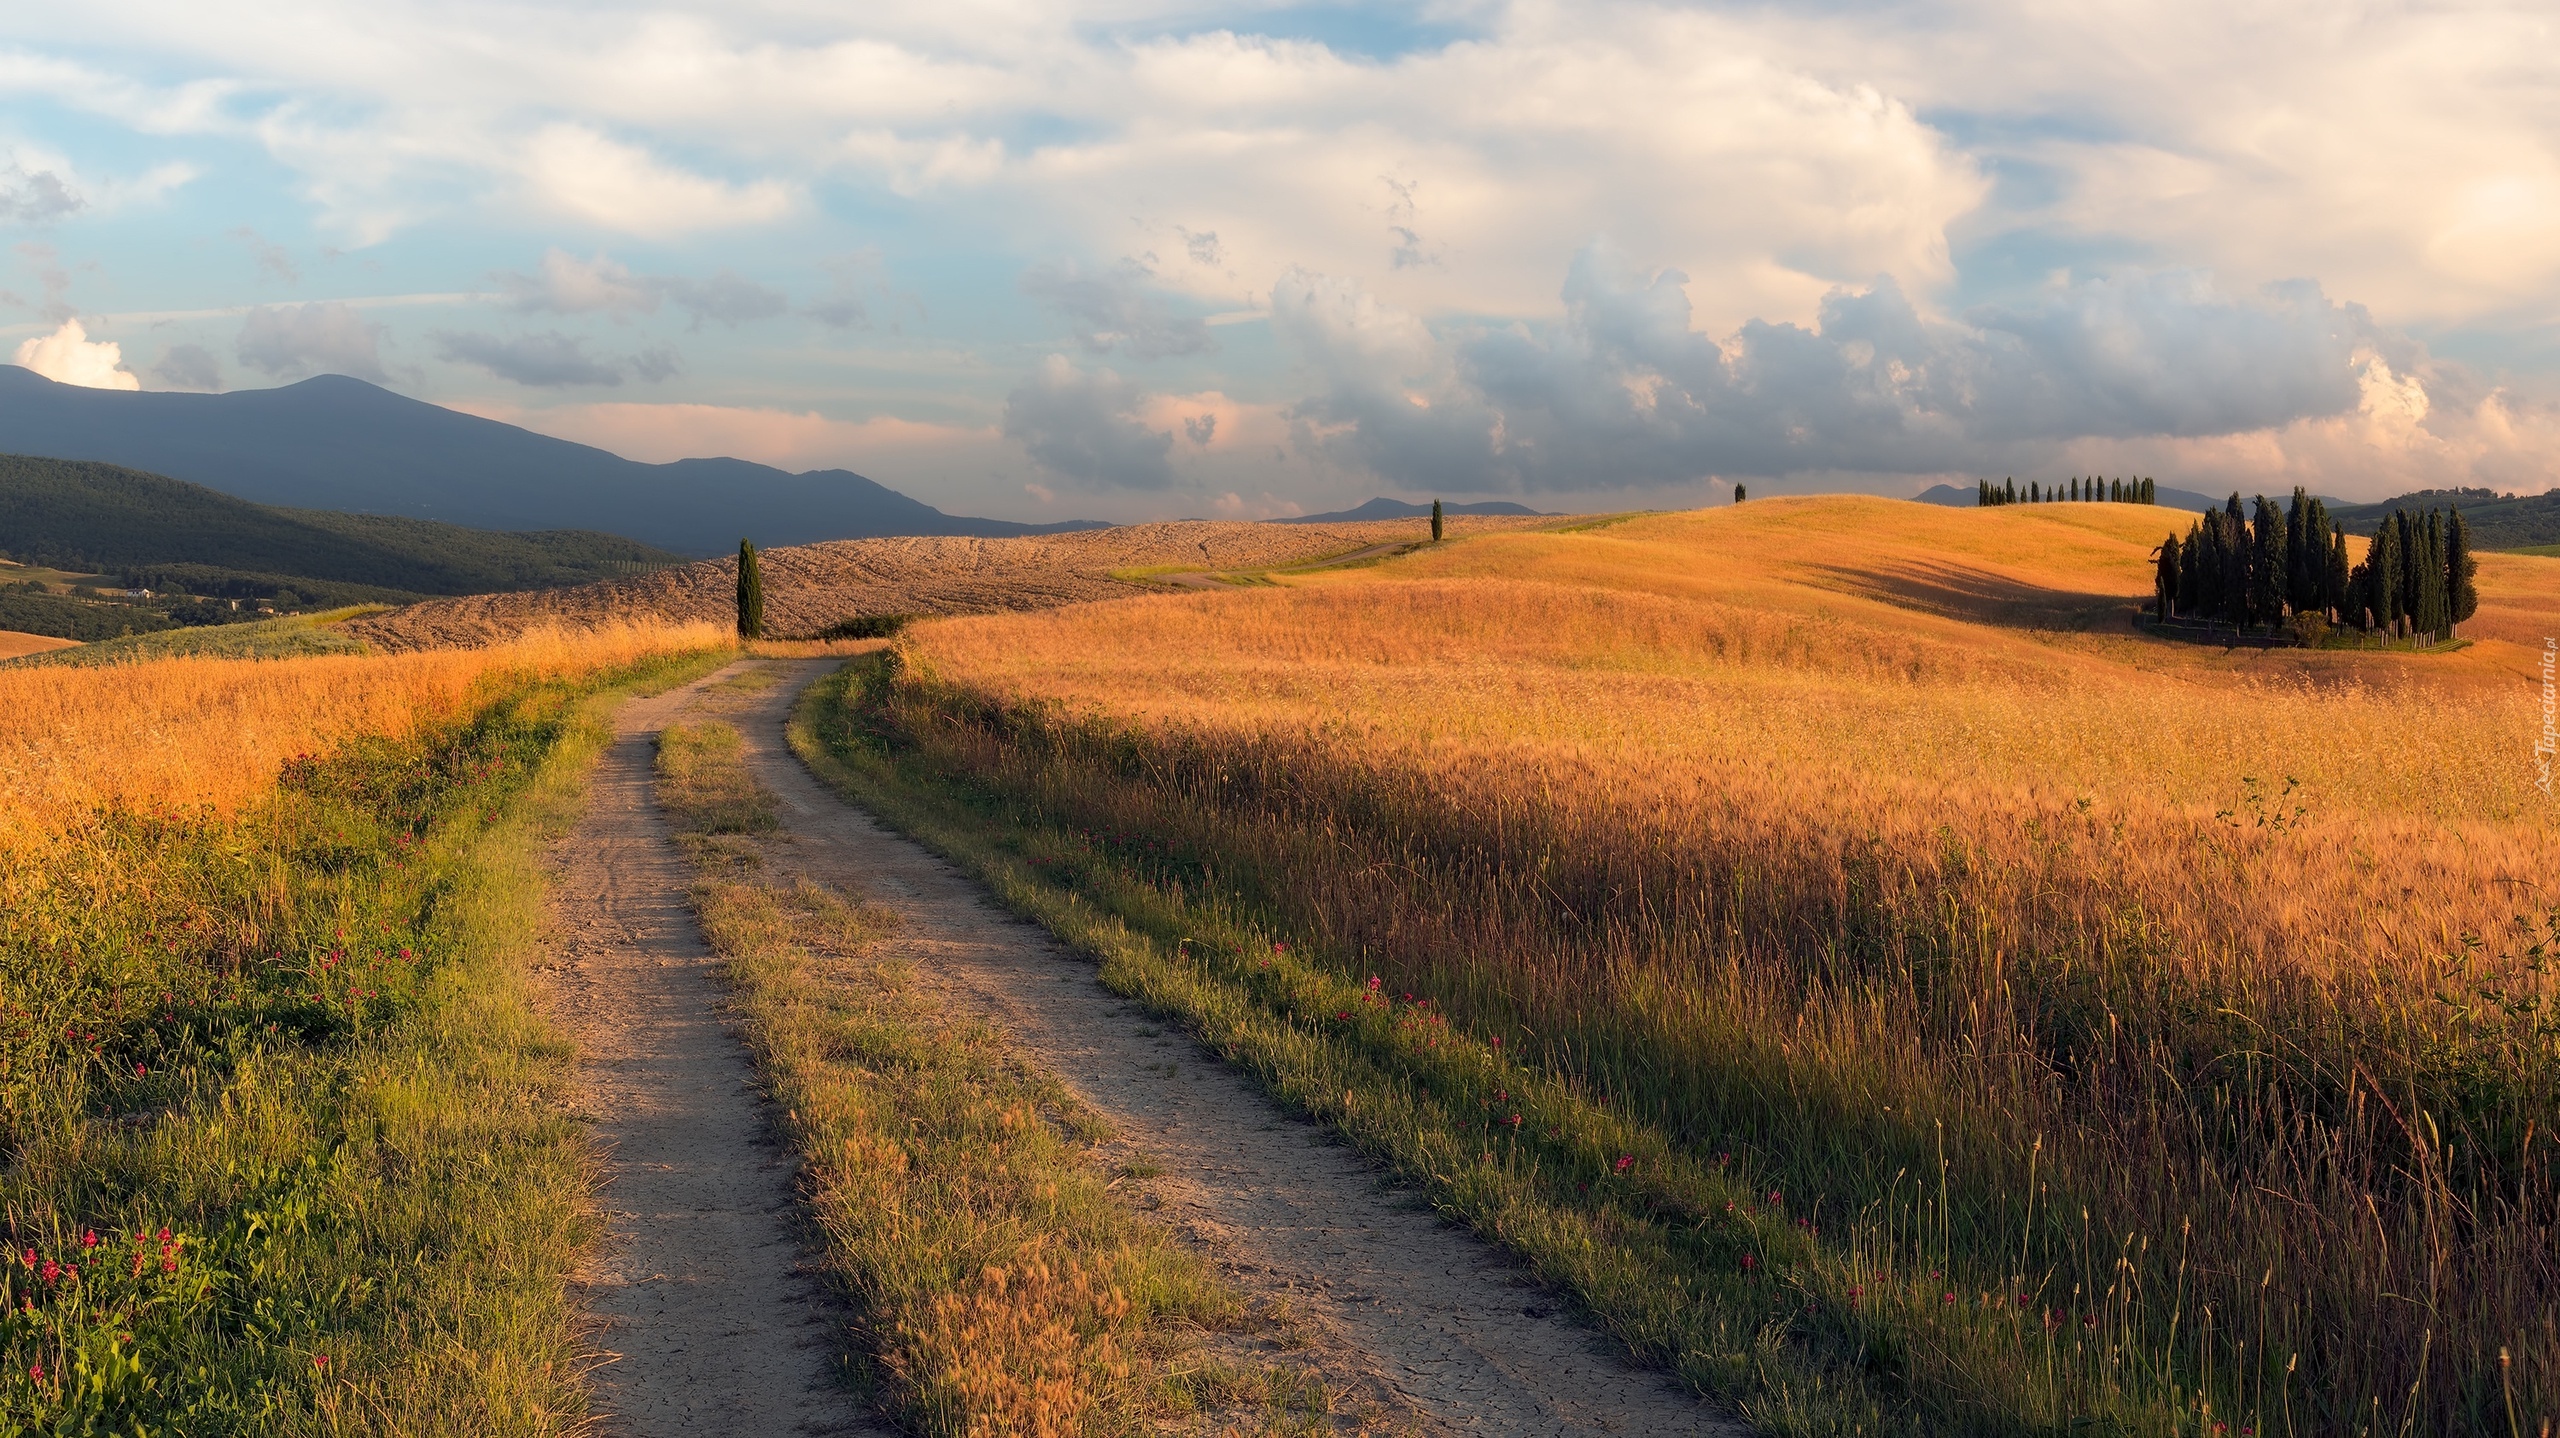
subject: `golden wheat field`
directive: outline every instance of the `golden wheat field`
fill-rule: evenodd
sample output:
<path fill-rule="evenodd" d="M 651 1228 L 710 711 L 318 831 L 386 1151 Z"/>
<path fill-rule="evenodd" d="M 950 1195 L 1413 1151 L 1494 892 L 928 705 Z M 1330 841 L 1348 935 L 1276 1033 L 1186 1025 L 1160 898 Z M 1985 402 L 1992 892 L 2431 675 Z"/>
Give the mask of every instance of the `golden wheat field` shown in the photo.
<path fill-rule="evenodd" d="M 2448 654 L 2243 650 L 2155 641 L 2132 632 L 2124 618 L 2149 587 L 2148 551 L 2168 529 L 2161 512 L 2106 505 L 1952 511 L 1882 500 L 1814 499 L 1635 520 L 1592 533 L 1490 535 L 1385 568 L 1308 576 L 1274 589 L 945 621 L 918 632 L 915 651 L 954 679 L 1135 716 L 1241 726 L 1318 722 L 1443 755 L 1600 762 L 1641 756 L 1654 781 L 1699 764 L 1791 786 L 2083 798 L 2136 808 L 2219 809 L 2242 793 L 2241 778 L 2296 778 L 2312 815 L 2392 814 L 2543 829 L 2554 812 L 2533 783 L 2540 624 L 2560 626 L 2560 563 L 2483 555 L 2475 644 Z"/>
<path fill-rule="evenodd" d="M 2510 925 L 2560 905 L 2560 811 L 2536 784 L 2541 639 L 2560 614 L 2560 562 L 2486 554 L 2466 647 L 2425 652 L 2233 648 L 2146 636 L 2128 622 L 2151 585 L 2151 550 L 2190 516 L 2110 503 L 1959 510 L 1838 497 L 1772 501 L 1567 530 L 1479 536 L 1366 570 L 1296 576 L 1268 588 L 929 622 L 900 642 L 925 688 L 1010 702 L 1010 721 L 942 715 L 953 762 L 1094 830 L 1172 828 L 1311 937 L 1653 1110 L 1664 1129 L 1710 1152 L 1725 1143 L 1848 1208 L 1891 1212 L 1898 1170 L 1966 1172 L 1987 1248 L 2101 1275 L 2110 1256 L 2154 1298 L 2148 1351 L 2238 1383 L 2219 1399 L 2319 1432 L 2466 1424 L 2499 1402 L 2544 1403 L 2560 1382 L 2560 1326 L 2536 1122 L 2550 1068 L 2535 1017 L 2552 986 Z M 2067 1193 L 2088 1233 L 2027 1241 L 2035 1208 Z M 2199 1337 L 2180 1304 L 2251 1321 Z"/>
<path fill-rule="evenodd" d="M 60 831 L 75 814 L 105 801 L 137 806 L 207 806 L 226 814 L 269 789 L 282 763 L 359 733 L 403 737 L 425 723 L 457 714 L 492 675 L 553 676 L 589 673 L 646 655 L 730 642 L 723 625 L 609 625 L 585 631 L 539 631 L 493 647 L 392 655 L 334 655 L 273 659 L 171 658 L 107 667 L 0 671 L 0 844 Z"/>

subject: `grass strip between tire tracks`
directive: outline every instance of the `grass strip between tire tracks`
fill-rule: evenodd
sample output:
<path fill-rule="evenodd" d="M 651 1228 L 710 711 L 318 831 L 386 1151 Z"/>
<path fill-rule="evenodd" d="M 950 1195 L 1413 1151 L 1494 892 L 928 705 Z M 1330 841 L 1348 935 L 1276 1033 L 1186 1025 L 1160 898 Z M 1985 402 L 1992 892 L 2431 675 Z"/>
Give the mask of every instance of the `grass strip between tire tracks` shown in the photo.
<path fill-rule="evenodd" d="M 1150 884 L 1080 834 L 1031 822 L 1001 796 L 907 758 L 867 730 L 855 709 L 861 684 L 887 682 L 879 659 L 861 659 L 810 688 L 791 720 L 792 746 L 825 782 L 974 875 L 1005 904 L 1095 960 L 1104 985 L 1187 1027 L 1205 1045 L 1257 1077 L 1281 1102 L 1327 1123 L 1365 1154 L 1424 1188 L 1439 1210 L 1522 1256 L 1542 1278 L 1578 1301 L 1596 1324 L 1700 1390 L 1736 1402 L 1757 1429 L 1780 1434 L 1932 1432 L 1892 1388 L 1899 1334 L 1841 1298 L 1858 1278 L 1821 1251 L 1817 1235 L 1733 1175 L 1678 1151 L 1650 1129 L 1438 1021 L 1430 1006 L 1304 959 L 1247 920 Z M 1925 1340 L 1964 1344 L 1964 1314 Z M 2010 1431 L 1995 1418 L 1979 1432 Z"/>
<path fill-rule="evenodd" d="M 1199 1352 L 1198 1330 L 1246 1327 L 1241 1302 L 1164 1229 L 1123 1209 L 1087 1152 L 1109 1126 L 1052 1077 L 1022 1062 L 984 1021 L 947 1013 L 904 962 L 876 950 L 898 921 L 893 911 L 772 873 L 765 839 L 779 828 L 774 800 L 746 770 L 736 729 L 712 719 L 662 731 L 658 796 L 703 875 L 692 896 L 707 936 L 724 959 L 755 1062 L 789 1140 L 805 1159 L 802 1187 L 834 1272 L 858 1307 L 854 1375 L 906 1426 L 931 1435 L 1151 1432 L 1153 1420 L 1239 1416 L 1266 1432 L 1318 1422 L 1327 1406 L 1321 1387 L 1278 1366 L 1230 1363 Z"/>

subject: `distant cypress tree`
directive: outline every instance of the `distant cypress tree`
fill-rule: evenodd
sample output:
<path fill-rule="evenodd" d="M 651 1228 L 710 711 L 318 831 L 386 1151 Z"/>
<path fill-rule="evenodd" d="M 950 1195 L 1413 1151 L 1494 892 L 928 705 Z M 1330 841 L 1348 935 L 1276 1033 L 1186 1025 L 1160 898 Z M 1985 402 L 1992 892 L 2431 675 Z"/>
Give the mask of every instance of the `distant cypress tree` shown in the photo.
<path fill-rule="evenodd" d="M 2471 618 L 2477 611 L 2476 570 L 2477 564 L 2467 526 L 2459 511 L 2454 509 L 2447 527 L 2445 551 L 2448 580 L 2448 629 L 2457 633 L 2459 624 Z"/>
<path fill-rule="evenodd" d="M 1977 486 L 1977 507 L 1987 507 L 1992 504 L 1991 490 L 1987 479 L 1980 479 Z"/>
<path fill-rule="evenodd" d="M 1444 530 L 1443 506 L 1441 500 L 1435 498 L 1432 504 L 1430 516 L 1430 531 L 1433 542 L 1442 541 Z"/>
<path fill-rule="evenodd" d="M 2296 485 L 2285 513 L 2285 562 L 2281 588 L 2287 605 L 2296 613 L 2310 608 L 2308 585 L 2310 551 L 2306 526 L 2310 517 L 2308 496 L 2302 487 Z M 2325 562 L 2325 552 L 2319 557 Z"/>
<path fill-rule="evenodd" d="M 2004 482 L 2004 497 L 2002 501 L 2005 504 L 2014 504 L 2017 499 L 2017 491 L 2013 477 L 2009 477 Z"/>
<path fill-rule="evenodd" d="M 2186 544 L 2179 552 L 2179 613 L 2188 619 L 2214 617 L 2214 600 L 2221 594 L 2213 580 L 2223 572 L 2219 559 L 2207 564 L 2207 554 L 2212 546 L 2212 513 L 2186 531 Z"/>
<path fill-rule="evenodd" d="M 2330 544 L 2323 604 L 2334 611 L 2334 617 L 2342 622 L 2356 622 L 2362 628 L 2362 621 L 2349 612 L 2351 569 L 2344 532 L 2332 527 L 2329 534 Z"/>
<path fill-rule="evenodd" d="M 2398 586 L 2401 609 L 2408 635 L 2421 632 L 2426 619 L 2425 607 L 2428 587 L 2425 579 L 2424 526 L 2417 516 L 2403 510 L 2395 512 L 2395 553 L 2399 566 Z"/>
<path fill-rule="evenodd" d="M 757 640 L 764 636 L 764 605 L 757 551 L 750 541 L 742 539 L 739 551 L 736 593 L 736 628 L 740 639 Z"/>
<path fill-rule="evenodd" d="M 2138 502 L 2149 505 L 2156 505 L 2156 498 L 2155 481 L 2149 478 L 2140 479 L 2140 496 Z"/>
<path fill-rule="evenodd" d="M 2256 497 L 2253 530 L 2250 540 L 2250 564 L 2249 613 L 2252 621 L 2272 625 L 2283 619 L 2287 595 L 2286 519 L 2282 508 L 2261 495 Z"/>
<path fill-rule="evenodd" d="M 2369 551 L 2365 567 L 2368 573 L 2368 601 L 2375 626 L 2387 634 L 2396 634 L 2399 622 L 2403 617 L 2399 547 L 2400 528 L 2396 511 L 2380 523 Z"/>
<path fill-rule="evenodd" d="M 2425 588 L 2424 630 L 2431 638 L 2444 636 L 2450 627 L 2449 579 L 2444 529 L 2441 513 L 2431 509 L 2426 516 L 2424 528 L 2424 552 L 2421 567 Z"/>
<path fill-rule="evenodd" d="M 1734 503 L 1738 504 L 1744 502 L 1747 497 L 1746 487 L 1737 482 L 1734 493 Z"/>
<path fill-rule="evenodd" d="M 2071 481 L 2070 496 L 2071 500 L 2075 502 L 2081 500 L 2083 493 L 2083 486 L 2080 477 L 2074 476 Z"/>
<path fill-rule="evenodd" d="M 2173 532 L 2158 549 L 2155 582 L 2156 612 L 2162 623 L 2175 618 L 2178 610 L 2179 596 L 2178 589 L 2182 573 L 2180 543 Z"/>

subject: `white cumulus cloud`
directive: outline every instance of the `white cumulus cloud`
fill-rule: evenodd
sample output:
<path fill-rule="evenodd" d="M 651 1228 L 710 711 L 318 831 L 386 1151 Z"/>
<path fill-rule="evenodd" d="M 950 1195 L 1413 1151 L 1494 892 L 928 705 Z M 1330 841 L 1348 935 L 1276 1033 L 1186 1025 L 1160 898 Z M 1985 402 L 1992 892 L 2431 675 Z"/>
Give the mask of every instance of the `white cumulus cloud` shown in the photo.
<path fill-rule="evenodd" d="M 620 142 L 585 126 L 564 123 L 547 127 L 530 138 L 524 150 L 523 180 L 530 200 L 537 207 L 620 231 L 651 236 L 757 224 L 777 219 L 795 208 L 798 198 L 793 186 L 769 178 L 738 185 L 666 164 L 644 148 Z"/>
<path fill-rule="evenodd" d="M 123 368 L 121 345 L 112 341 L 90 341 L 80 320 L 67 318 L 52 334 L 25 339 L 16 349 L 13 362 L 59 383 L 114 390 L 139 390 L 139 378 Z"/>

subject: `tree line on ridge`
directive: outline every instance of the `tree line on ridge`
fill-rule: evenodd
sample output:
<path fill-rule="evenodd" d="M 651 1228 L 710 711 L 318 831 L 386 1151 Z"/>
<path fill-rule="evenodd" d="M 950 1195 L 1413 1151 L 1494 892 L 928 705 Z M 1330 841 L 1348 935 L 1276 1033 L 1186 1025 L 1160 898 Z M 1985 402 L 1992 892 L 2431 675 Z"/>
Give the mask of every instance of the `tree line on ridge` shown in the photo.
<path fill-rule="evenodd" d="M 2032 480 L 2022 493 L 2013 477 L 1994 487 L 1987 479 L 1978 481 L 1978 508 L 2020 503 L 2077 502 L 2156 503 L 2155 483 L 2150 478 L 2102 480 L 2093 476 L 2085 480 L 2074 475 L 2066 485 L 2043 486 Z"/>

